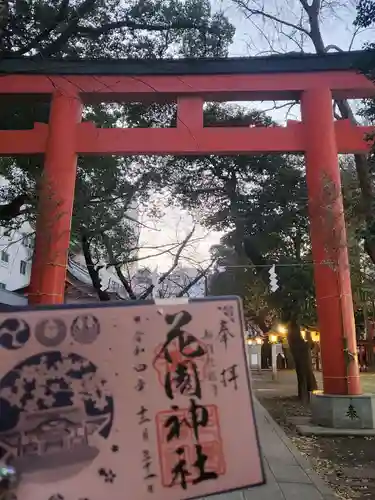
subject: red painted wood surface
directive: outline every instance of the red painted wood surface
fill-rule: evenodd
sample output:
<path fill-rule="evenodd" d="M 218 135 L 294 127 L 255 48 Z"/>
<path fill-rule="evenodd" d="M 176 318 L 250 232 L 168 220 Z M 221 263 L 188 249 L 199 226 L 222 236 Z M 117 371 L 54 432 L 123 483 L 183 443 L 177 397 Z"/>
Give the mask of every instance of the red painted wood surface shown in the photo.
<path fill-rule="evenodd" d="M 191 154 L 257 154 L 269 152 L 279 153 L 294 152 L 304 153 L 308 142 L 308 136 L 303 132 L 306 125 L 296 122 L 285 127 L 232 127 L 219 127 L 199 128 L 187 117 L 178 128 L 114 129 L 96 128 L 93 124 L 88 122 L 77 125 L 77 131 L 75 139 L 75 147 L 78 154 L 118 155 L 155 154 L 163 155 L 168 154 L 180 155 Z M 45 152 L 48 130 L 48 124 L 35 124 L 35 129 L 23 131 L 0 131 L 0 155 L 36 154 Z M 370 127 L 355 127 L 345 120 L 335 122 L 335 129 L 338 153 L 355 153 L 366 152 L 371 145 L 365 138 L 374 129 Z"/>
<path fill-rule="evenodd" d="M 70 243 L 72 211 L 73 209 L 77 162 L 76 143 L 76 124 L 80 121 L 82 112 L 81 100 L 76 96 L 67 96 L 60 94 L 54 94 L 51 106 L 49 132 L 46 144 L 44 169 L 39 196 L 39 211 L 37 223 L 35 252 L 33 258 L 31 279 L 28 296 L 30 304 L 56 304 L 64 302 L 65 286 L 68 252 Z"/>
<path fill-rule="evenodd" d="M 356 339 L 349 263 L 347 245 L 344 213 L 341 189 L 341 183 L 333 118 L 331 94 L 329 89 L 323 90 L 305 91 L 302 97 L 301 109 L 304 122 L 307 142 L 306 151 L 306 174 L 309 203 L 310 227 L 313 261 L 317 263 L 314 267 L 315 286 L 322 359 L 324 392 L 328 394 L 347 394 L 356 395 L 361 393 L 358 362 L 356 357 L 347 365 L 345 348 L 352 353 L 356 353 Z"/>
<path fill-rule="evenodd" d="M 76 76 L 10 75 L 0 77 L 0 94 L 50 94 L 57 91 L 67 94 L 73 94 L 80 93 L 85 102 L 106 100 L 111 101 L 135 101 L 139 99 L 153 101 L 176 100 L 178 96 L 189 95 L 195 95 L 203 98 L 207 101 L 236 100 L 252 100 L 294 98 L 299 98 L 303 90 L 322 88 L 330 88 L 335 98 L 360 98 L 374 95 L 374 87 L 371 81 L 355 71 L 334 71 L 321 73 L 305 73 L 245 75 L 198 75 L 164 76 Z"/>

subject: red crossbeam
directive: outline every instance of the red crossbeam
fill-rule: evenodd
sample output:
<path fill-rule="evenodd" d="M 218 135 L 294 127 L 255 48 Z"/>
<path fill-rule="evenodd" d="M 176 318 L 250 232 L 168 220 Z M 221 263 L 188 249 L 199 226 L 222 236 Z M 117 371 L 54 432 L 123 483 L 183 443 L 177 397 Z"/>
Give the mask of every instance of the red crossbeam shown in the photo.
<path fill-rule="evenodd" d="M 289 123 L 287 127 L 227 128 L 229 127 L 188 128 L 181 125 L 177 128 L 123 129 L 113 129 L 97 128 L 92 124 L 87 122 L 77 125 L 77 142 L 76 151 L 80 154 L 98 154 L 102 155 L 111 154 L 125 155 L 142 154 L 172 154 L 176 155 L 193 154 L 199 155 L 214 154 L 244 154 L 274 152 L 301 152 L 305 151 L 308 138 L 308 129 L 302 124 L 297 122 Z M 48 132 L 48 124 L 36 124 L 34 129 L 23 131 L 0 131 L 0 156 L 44 153 Z M 365 139 L 366 135 L 373 131 L 373 127 L 353 127 L 347 120 L 335 122 L 336 140 L 339 153 L 353 153 L 366 152 L 370 145 Z"/>
<path fill-rule="evenodd" d="M 76 76 L 12 75 L 0 77 L 0 94 L 51 94 L 57 90 L 66 94 L 73 94 L 80 93 L 86 102 L 91 101 L 135 101 L 139 99 L 155 101 L 175 100 L 177 96 L 190 95 L 198 95 L 208 100 L 218 101 L 223 100 L 250 100 L 298 98 L 302 91 L 319 88 L 331 88 L 334 98 L 357 98 L 368 97 L 374 94 L 374 84 L 356 71 L 326 71 L 328 72 L 302 73 L 231 75 L 131 76 Z"/>

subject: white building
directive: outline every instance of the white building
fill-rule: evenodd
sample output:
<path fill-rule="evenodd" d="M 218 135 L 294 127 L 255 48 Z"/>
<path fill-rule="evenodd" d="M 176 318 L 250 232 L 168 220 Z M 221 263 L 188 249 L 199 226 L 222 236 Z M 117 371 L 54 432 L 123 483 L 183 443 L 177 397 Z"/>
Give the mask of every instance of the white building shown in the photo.
<path fill-rule="evenodd" d="M 32 259 L 34 244 L 34 236 L 29 225 L 25 224 L 20 231 L 9 230 L 0 227 L 0 290 L 14 291 L 28 286 L 30 282 Z M 86 267 L 83 255 L 79 254 L 73 256 L 68 259 L 68 270 L 71 274 L 85 285 L 92 286 L 92 282 Z M 114 271 L 111 269 L 102 268 L 99 273 L 102 280 L 103 288 L 111 292 L 126 296 L 125 291 L 120 281 Z"/>
<path fill-rule="evenodd" d="M 19 230 L 12 230 L 0 226 L 0 290 L 13 291 L 24 287 L 28 285 L 30 280 L 31 266 L 31 262 L 34 244 L 33 230 L 29 224 L 24 223 Z M 7 187 L 9 183 L 4 177 L 0 176 L 0 189 L 2 190 Z"/>
<path fill-rule="evenodd" d="M 34 239 L 31 228 L 28 224 L 24 224 L 19 231 L 7 229 L 0 227 L 0 289 L 4 290 L 13 291 L 24 287 L 28 285 L 30 280 L 32 253 L 33 255 Z"/>
<path fill-rule="evenodd" d="M 35 236 L 33 231 L 30 225 L 26 223 L 18 230 L 10 230 L 6 228 L 0 227 L 0 290 L 13 291 L 21 289 L 29 285 L 30 281 L 32 260 Z M 92 286 L 92 282 L 86 267 L 84 256 L 80 253 L 69 257 L 68 262 L 68 270 L 71 275 L 85 285 Z M 123 298 L 127 297 L 125 290 L 114 269 L 108 268 L 105 266 L 99 271 L 99 275 L 102 281 L 103 288 L 109 292 L 115 293 Z M 131 208 L 128 213 L 131 218 L 134 222 L 128 222 L 133 225 L 135 232 L 139 230 L 136 222 L 138 217 L 137 208 Z M 131 271 L 133 275 L 136 271 L 136 263 L 133 263 Z"/>

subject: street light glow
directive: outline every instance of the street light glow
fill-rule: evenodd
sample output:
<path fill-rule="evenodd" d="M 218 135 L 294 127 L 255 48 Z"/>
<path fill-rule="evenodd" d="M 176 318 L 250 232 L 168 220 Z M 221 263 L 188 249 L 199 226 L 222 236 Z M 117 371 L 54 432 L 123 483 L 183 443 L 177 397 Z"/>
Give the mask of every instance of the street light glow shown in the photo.
<path fill-rule="evenodd" d="M 282 334 L 286 334 L 287 333 L 287 329 L 284 325 L 280 324 L 277 327 L 277 331 Z"/>

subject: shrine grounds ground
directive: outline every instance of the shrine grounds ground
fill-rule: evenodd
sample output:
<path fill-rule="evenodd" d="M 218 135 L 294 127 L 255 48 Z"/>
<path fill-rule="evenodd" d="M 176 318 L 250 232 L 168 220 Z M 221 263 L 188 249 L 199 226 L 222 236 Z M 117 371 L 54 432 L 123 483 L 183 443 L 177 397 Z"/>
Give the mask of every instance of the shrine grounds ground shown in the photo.
<path fill-rule="evenodd" d="M 294 417 L 309 416 L 310 412 L 309 407 L 303 407 L 295 396 L 297 392 L 296 377 L 295 372 L 290 370 L 283 370 L 278 372 L 277 380 L 273 382 L 270 371 L 252 372 L 253 388 L 255 395 L 260 402 L 283 429 L 296 447 L 311 463 L 315 471 L 335 492 L 339 499 L 375 499 L 375 437 L 326 437 L 319 436 L 311 437 L 301 436 L 297 433 L 296 428 L 292 421 Z M 375 393 L 375 373 L 361 374 L 362 387 L 364 392 Z M 315 373 L 320 389 L 322 385 L 321 373 Z"/>

